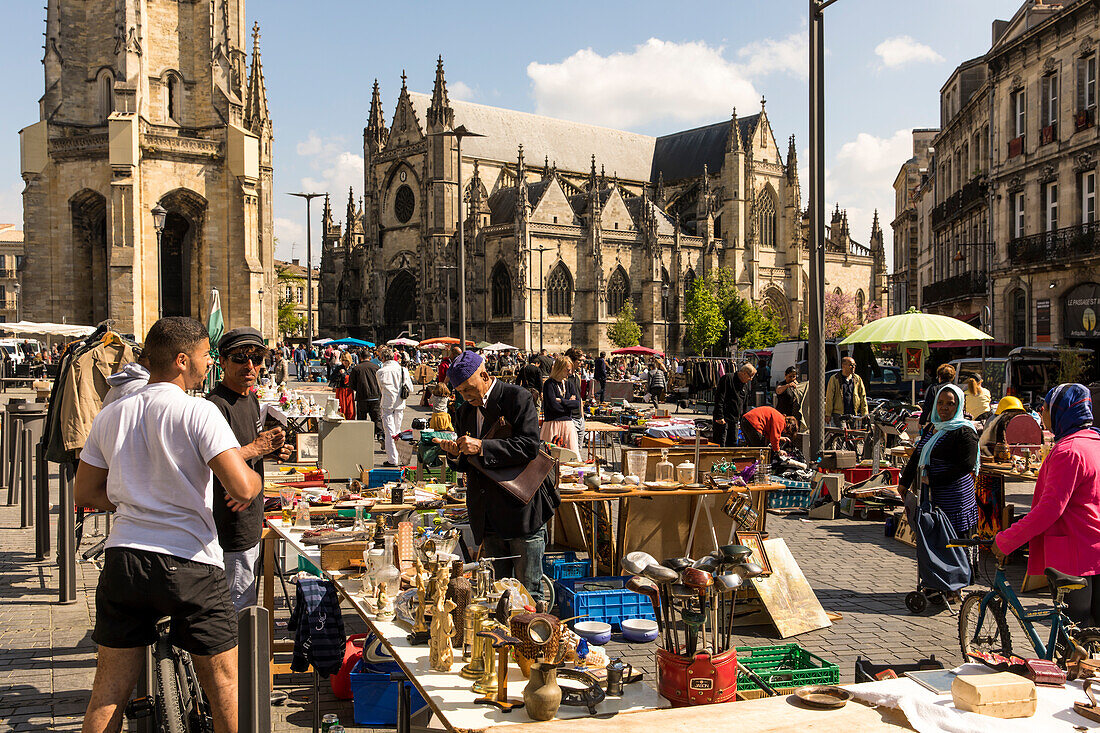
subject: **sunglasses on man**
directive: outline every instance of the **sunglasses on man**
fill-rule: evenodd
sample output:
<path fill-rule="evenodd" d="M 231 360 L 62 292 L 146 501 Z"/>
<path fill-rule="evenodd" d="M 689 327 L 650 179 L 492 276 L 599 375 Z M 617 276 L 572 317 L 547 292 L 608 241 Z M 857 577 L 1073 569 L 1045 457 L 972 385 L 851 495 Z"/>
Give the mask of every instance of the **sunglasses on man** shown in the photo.
<path fill-rule="evenodd" d="M 249 362 L 256 365 L 262 365 L 267 354 L 265 351 L 247 351 L 243 352 L 233 352 L 226 357 L 232 362 L 236 364 L 243 365 Z"/>

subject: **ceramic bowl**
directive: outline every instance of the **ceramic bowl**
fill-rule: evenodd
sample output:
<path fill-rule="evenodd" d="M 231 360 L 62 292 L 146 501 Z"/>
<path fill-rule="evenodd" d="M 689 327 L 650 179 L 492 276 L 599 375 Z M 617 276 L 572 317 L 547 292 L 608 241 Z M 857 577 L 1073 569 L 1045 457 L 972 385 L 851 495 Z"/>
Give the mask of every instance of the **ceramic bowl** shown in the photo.
<path fill-rule="evenodd" d="M 575 633 L 584 638 L 591 644 L 602 646 L 608 643 L 611 638 L 611 625 L 603 622 L 585 621 L 575 623 L 573 629 Z"/>
<path fill-rule="evenodd" d="M 646 643 L 654 641 L 658 635 L 658 625 L 656 621 L 648 619 L 624 619 L 621 623 L 623 637 L 628 641 L 635 643 Z"/>

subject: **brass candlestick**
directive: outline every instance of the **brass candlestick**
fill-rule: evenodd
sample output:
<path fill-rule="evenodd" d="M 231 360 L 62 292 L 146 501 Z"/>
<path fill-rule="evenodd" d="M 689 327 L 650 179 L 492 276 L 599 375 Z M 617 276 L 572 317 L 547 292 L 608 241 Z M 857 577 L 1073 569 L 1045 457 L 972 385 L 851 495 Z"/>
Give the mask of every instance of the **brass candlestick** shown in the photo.
<path fill-rule="evenodd" d="M 484 638 L 475 635 L 485 629 L 485 623 L 488 618 L 488 610 L 480 604 L 471 604 L 466 607 L 464 616 L 465 626 L 465 642 L 463 648 L 463 657 L 470 661 L 460 670 L 460 675 L 467 679 L 479 679 L 485 671 L 484 662 Z"/>
<path fill-rule="evenodd" d="M 498 623 L 487 618 L 483 621 L 481 629 L 475 637 L 478 647 L 475 647 L 475 658 L 481 660 L 481 675 L 472 686 L 472 691 L 488 697 L 496 694 L 498 682 L 496 670 L 494 649 L 489 639 L 481 634 L 501 627 Z"/>

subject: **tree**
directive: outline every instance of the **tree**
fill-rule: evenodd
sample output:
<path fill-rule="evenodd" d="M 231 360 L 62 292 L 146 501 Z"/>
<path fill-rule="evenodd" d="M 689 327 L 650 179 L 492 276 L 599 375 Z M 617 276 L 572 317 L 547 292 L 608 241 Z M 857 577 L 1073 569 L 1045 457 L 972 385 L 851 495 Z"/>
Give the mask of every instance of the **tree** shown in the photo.
<path fill-rule="evenodd" d="M 742 347 L 748 349 L 765 349 L 770 348 L 787 336 L 786 329 L 769 309 L 763 309 L 754 305 L 750 307 L 751 319 L 751 328 L 741 342 Z"/>
<path fill-rule="evenodd" d="M 620 348 L 624 348 L 638 345 L 641 337 L 641 330 L 635 319 L 635 312 L 632 304 L 628 299 L 619 312 L 615 321 L 608 326 L 607 334 L 612 343 Z"/>
<path fill-rule="evenodd" d="M 871 302 L 865 308 L 863 316 L 863 323 L 865 324 L 870 323 L 881 318 L 885 315 L 884 309 L 880 307 L 877 303 Z"/>
<path fill-rule="evenodd" d="M 837 292 L 826 292 L 824 299 L 824 336 L 828 339 L 842 339 L 854 332 L 858 327 L 855 300 L 853 296 Z"/>
<path fill-rule="evenodd" d="M 278 329 L 284 336 L 302 332 L 306 325 L 307 319 L 296 312 L 297 303 L 293 300 L 284 297 L 288 288 L 292 289 L 305 286 L 305 279 L 295 273 L 286 265 L 278 265 L 276 269 L 277 287 L 279 296 L 277 301 Z"/>
<path fill-rule="evenodd" d="M 700 355 L 708 348 L 716 343 L 723 336 L 724 324 L 723 315 L 711 283 L 703 278 L 695 282 L 689 293 L 685 313 L 687 323 L 686 336 L 687 346 Z"/>

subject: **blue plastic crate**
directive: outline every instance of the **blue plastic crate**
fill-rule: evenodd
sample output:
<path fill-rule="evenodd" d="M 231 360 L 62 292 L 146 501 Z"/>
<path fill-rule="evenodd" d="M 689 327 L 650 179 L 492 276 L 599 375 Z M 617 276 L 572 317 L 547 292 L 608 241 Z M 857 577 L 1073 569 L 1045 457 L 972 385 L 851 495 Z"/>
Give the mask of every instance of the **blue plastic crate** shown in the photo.
<path fill-rule="evenodd" d="M 377 726 L 395 726 L 397 722 L 397 712 L 399 684 L 410 685 L 411 714 L 415 715 L 428 705 L 416 688 L 409 682 L 391 681 L 389 672 L 374 671 L 360 660 L 350 672 L 350 683 L 353 696 L 353 718 L 356 725 Z"/>
<path fill-rule="evenodd" d="M 399 482 L 403 479 L 404 468 L 374 468 L 369 470 L 368 485 L 368 489 L 378 488 L 389 482 Z"/>
<path fill-rule="evenodd" d="M 553 580 L 573 579 L 582 578 L 590 566 L 589 561 L 578 561 L 574 552 L 570 551 L 545 554 L 543 560 L 543 573 Z"/>
<path fill-rule="evenodd" d="M 584 615 L 584 621 L 602 621 L 616 627 L 625 619 L 640 618 L 656 620 L 650 598 L 626 589 L 625 585 L 630 576 L 603 576 L 591 578 L 565 579 L 555 581 L 561 619 Z M 618 587 L 605 590 L 583 590 L 583 584 L 594 582 L 615 582 Z"/>
<path fill-rule="evenodd" d="M 777 509 L 782 508 L 809 508 L 811 497 L 813 492 L 809 482 L 791 480 L 775 476 L 770 476 L 769 481 L 781 484 L 786 488 L 769 490 L 767 497 L 767 508 Z"/>

